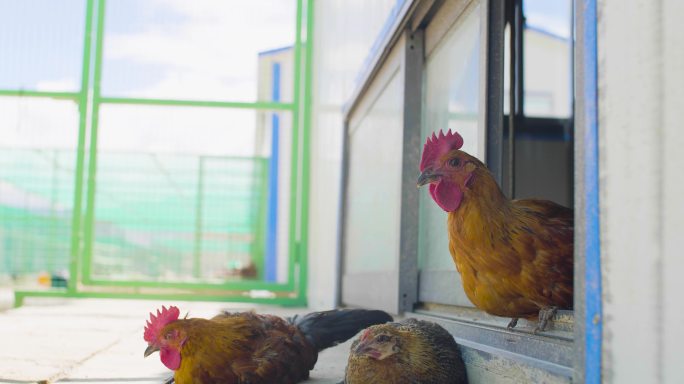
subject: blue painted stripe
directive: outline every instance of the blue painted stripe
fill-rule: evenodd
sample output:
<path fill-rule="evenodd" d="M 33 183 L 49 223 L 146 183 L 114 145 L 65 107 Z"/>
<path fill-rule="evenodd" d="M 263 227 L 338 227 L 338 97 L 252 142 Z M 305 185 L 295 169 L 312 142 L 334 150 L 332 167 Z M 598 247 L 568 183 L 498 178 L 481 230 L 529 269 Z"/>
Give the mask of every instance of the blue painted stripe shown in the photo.
<path fill-rule="evenodd" d="M 597 63 L 597 13 L 596 0 L 581 0 L 582 7 L 581 11 L 584 16 L 583 45 L 579 48 L 583 50 L 582 62 L 584 77 L 578 80 L 583 82 L 585 115 L 577 117 L 584 120 L 585 129 L 584 136 L 584 165 L 585 223 L 585 296 L 585 383 L 592 384 L 599 384 L 601 380 L 602 315 L 600 251 L 599 202 L 598 136 Z"/>
<path fill-rule="evenodd" d="M 265 269 L 264 277 L 266 281 L 271 282 L 277 281 L 277 232 L 278 210 L 278 171 L 279 149 L 279 115 L 274 112 L 271 117 L 271 155 L 269 163 L 268 197 L 267 214 Z M 276 62 L 272 64 L 272 88 L 271 101 L 277 102 L 280 101 L 280 89 L 281 67 L 280 63 Z"/>
<path fill-rule="evenodd" d="M 280 86 L 281 68 L 281 64 L 278 62 L 274 62 L 272 68 L 272 94 L 271 101 L 276 102 L 280 102 Z"/>

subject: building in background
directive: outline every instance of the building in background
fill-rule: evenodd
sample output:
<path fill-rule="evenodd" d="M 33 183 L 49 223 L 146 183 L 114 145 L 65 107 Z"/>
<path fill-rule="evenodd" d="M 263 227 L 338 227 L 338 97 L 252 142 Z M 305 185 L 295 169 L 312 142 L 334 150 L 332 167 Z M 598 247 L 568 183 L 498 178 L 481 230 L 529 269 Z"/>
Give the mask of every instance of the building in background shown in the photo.
<path fill-rule="evenodd" d="M 268 196 L 266 225 L 264 267 L 264 279 L 269 282 L 282 281 L 287 272 L 287 257 L 288 251 L 290 192 L 289 188 L 292 146 L 291 121 L 281 121 L 292 118 L 276 111 L 271 112 L 261 112 L 257 116 L 254 154 L 268 159 Z M 293 95 L 294 75 L 294 50 L 291 46 L 260 52 L 258 56 L 258 83 L 257 100 L 271 102 L 290 101 L 288 95 Z"/>

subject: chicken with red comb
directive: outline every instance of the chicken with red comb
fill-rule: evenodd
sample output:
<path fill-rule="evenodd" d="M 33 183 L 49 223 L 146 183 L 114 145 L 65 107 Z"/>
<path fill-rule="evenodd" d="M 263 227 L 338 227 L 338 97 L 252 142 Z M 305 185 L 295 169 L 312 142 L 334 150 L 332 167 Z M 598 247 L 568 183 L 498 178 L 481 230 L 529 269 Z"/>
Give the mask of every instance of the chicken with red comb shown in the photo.
<path fill-rule="evenodd" d="M 392 321 L 392 317 L 383 311 L 356 309 L 324 311 L 286 319 L 270 315 L 261 315 L 250 312 L 220 314 L 212 319 L 188 318 L 179 319 L 179 308 L 172 306 L 151 314 L 144 331 L 144 339 L 148 344 L 145 357 L 159 350 L 161 362 L 168 368 L 174 371 L 175 384 L 244 383 L 257 384 L 273 383 L 292 384 L 308 378 L 310 370 L 314 367 L 319 351 L 345 341 L 366 327 Z"/>
<path fill-rule="evenodd" d="M 519 317 L 540 319 L 535 332 L 543 330 L 557 309 L 570 309 L 573 303 L 573 210 L 550 201 L 538 199 L 511 200 L 505 197 L 489 170 L 480 160 L 461 150 L 463 139 L 458 133 L 450 131 L 446 134 L 441 132 L 427 139 L 422 156 L 418 186 L 429 184 L 429 192 L 433 200 L 448 214 L 447 225 L 450 253 L 463 282 L 464 291 L 475 306 L 493 315 L 513 318 L 508 325 L 514 327 Z"/>

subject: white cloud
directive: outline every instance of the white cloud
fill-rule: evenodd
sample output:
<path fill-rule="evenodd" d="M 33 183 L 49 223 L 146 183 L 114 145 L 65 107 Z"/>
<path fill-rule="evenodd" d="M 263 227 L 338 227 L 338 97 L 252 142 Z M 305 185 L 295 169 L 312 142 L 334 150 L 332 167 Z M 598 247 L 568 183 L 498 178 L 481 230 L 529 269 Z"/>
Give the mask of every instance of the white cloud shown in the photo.
<path fill-rule="evenodd" d="M 260 51 L 294 44 L 295 2 L 278 0 L 260 1 L 227 1 L 221 0 L 189 1 L 181 0 L 163 1 L 159 0 L 148 4 L 145 14 L 155 15 L 161 6 L 181 16 L 180 22 L 167 23 L 157 18 L 149 19 L 150 25 L 140 32 L 122 33 L 108 33 L 105 43 L 105 60 L 123 60 L 135 63 L 162 67 L 163 80 L 144 88 L 135 88 L 136 96 L 154 97 L 183 98 L 214 98 L 239 100 L 254 99 L 256 94 L 257 58 Z M 108 74 L 106 64 L 104 75 Z"/>
<path fill-rule="evenodd" d="M 54 91 L 54 92 L 67 91 L 77 91 L 81 88 L 78 80 L 74 78 L 63 78 L 65 79 L 53 80 L 48 80 L 38 81 L 36 85 L 36 90 L 39 91 L 49 92 Z"/>
<path fill-rule="evenodd" d="M 77 144 L 79 115 L 76 103 L 70 101 L 56 100 L 43 98 L 3 97 L 0 102 L 0 147 L 10 148 L 55 149 L 74 149 Z"/>
<path fill-rule="evenodd" d="M 253 156 L 254 147 L 256 112 L 249 110 L 232 110 L 212 108 L 158 107 L 143 106 L 103 105 L 101 109 L 98 148 L 103 151 L 133 152 L 140 153 L 162 153 L 223 156 Z"/>

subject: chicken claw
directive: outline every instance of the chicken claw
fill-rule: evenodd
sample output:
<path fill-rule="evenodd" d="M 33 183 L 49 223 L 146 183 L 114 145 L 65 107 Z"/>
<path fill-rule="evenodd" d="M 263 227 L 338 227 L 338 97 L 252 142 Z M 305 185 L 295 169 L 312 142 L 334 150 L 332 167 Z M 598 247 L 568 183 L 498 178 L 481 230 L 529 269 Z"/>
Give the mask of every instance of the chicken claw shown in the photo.
<path fill-rule="evenodd" d="M 519 318 L 512 318 L 508 324 L 507 327 L 507 329 L 513 329 L 517 325 L 518 319 Z"/>
<path fill-rule="evenodd" d="M 555 314 L 558 308 L 554 306 L 549 307 L 545 307 L 540 309 L 538 319 L 538 324 L 534 331 L 534 335 L 545 330 L 548 322 Z"/>

